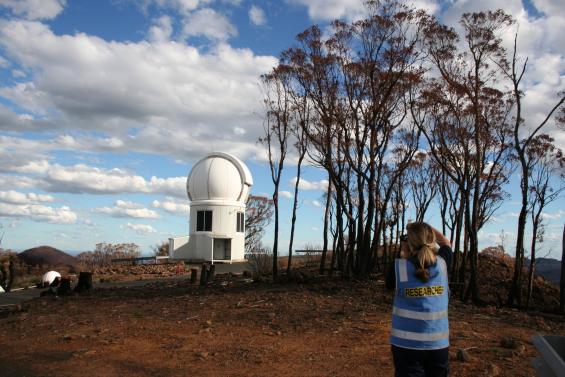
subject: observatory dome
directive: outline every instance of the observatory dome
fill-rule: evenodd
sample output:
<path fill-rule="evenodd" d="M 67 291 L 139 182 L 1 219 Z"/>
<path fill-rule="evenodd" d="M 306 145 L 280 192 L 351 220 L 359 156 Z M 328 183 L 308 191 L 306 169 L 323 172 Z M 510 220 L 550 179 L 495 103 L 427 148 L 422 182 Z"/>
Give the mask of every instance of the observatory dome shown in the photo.
<path fill-rule="evenodd" d="M 187 191 L 189 199 L 193 202 L 198 201 L 214 200 L 233 201 L 244 204 L 247 200 L 253 182 L 251 174 L 247 166 L 240 160 L 234 156 L 227 153 L 219 152 L 213 152 L 196 163 L 189 174 L 187 181 Z"/>
<path fill-rule="evenodd" d="M 55 279 L 57 278 L 61 279 L 61 274 L 56 271 L 49 271 L 43 275 L 42 278 L 42 283 L 48 285 L 52 284 Z"/>

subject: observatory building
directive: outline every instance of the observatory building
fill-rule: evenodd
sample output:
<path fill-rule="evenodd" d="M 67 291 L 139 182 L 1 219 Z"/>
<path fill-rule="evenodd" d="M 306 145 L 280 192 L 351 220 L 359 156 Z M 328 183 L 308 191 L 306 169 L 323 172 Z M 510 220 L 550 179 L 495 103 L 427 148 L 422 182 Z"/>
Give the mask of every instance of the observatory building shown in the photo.
<path fill-rule="evenodd" d="M 219 262 L 235 262 L 244 260 L 245 240 L 245 207 L 253 182 L 251 174 L 247 166 L 240 160 L 234 156 L 227 153 L 215 152 L 208 155 L 196 163 L 188 176 L 187 183 L 187 192 L 190 204 L 189 236 L 173 238 L 169 238 L 169 255 L 172 259 Z"/>

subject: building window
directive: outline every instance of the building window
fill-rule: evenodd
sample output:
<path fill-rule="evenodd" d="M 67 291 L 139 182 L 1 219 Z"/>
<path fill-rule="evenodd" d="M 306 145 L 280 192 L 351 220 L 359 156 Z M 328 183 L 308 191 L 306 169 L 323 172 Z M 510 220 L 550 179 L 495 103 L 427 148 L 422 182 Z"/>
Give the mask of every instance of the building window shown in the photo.
<path fill-rule="evenodd" d="M 238 212 L 237 215 L 237 232 L 244 232 L 244 213 L 242 212 Z"/>
<path fill-rule="evenodd" d="M 212 211 L 197 211 L 197 218 L 196 231 L 212 231 Z"/>

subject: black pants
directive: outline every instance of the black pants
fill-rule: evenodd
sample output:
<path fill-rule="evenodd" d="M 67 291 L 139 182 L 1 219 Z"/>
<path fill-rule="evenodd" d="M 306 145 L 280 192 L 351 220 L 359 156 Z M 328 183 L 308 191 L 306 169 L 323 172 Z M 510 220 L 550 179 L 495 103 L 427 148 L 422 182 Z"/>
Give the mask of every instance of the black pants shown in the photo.
<path fill-rule="evenodd" d="M 435 350 L 416 350 L 403 348 L 391 345 L 395 369 L 395 377 L 443 377 L 448 376 L 449 368 L 449 347 Z"/>

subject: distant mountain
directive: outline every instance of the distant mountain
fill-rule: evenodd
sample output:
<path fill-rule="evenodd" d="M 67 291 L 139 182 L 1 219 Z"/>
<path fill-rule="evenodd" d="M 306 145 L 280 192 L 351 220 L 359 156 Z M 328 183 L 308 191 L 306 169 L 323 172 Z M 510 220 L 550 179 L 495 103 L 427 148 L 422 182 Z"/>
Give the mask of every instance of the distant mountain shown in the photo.
<path fill-rule="evenodd" d="M 561 271 L 561 261 L 549 258 L 536 258 L 535 274 L 543 277 L 547 280 L 555 284 L 559 284 Z M 525 259 L 525 267 L 529 268 L 530 259 Z"/>
<path fill-rule="evenodd" d="M 27 265 L 62 265 L 76 267 L 80 263 L 78 259 L 58 249 L 48 246 L 40 246 L 26 250 L 18 254 L 18 258 Z"/>

